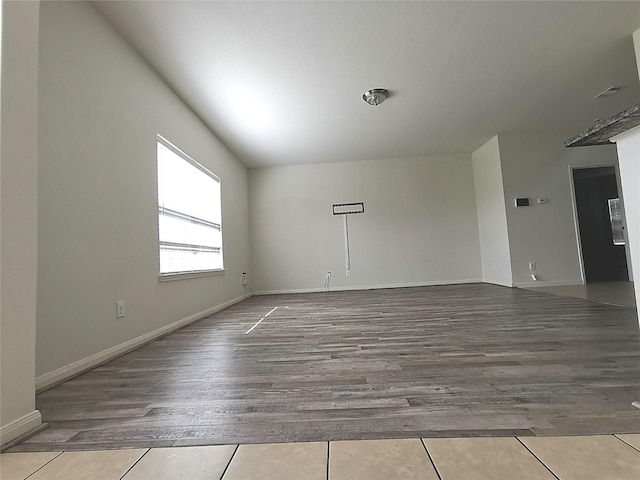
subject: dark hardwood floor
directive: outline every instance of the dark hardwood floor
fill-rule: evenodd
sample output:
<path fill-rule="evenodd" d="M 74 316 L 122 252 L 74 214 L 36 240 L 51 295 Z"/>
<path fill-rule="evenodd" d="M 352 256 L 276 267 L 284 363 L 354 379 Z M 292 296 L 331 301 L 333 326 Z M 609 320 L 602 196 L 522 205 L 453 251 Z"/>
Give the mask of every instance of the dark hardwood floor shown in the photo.
<path fill-rule="evenodd" d="M 640 399 L 640 338 L 635 310 L 578 299 L 481 284 L 383 290 L 253 297 L 244 302 L 165 337 L 36 396 L 38 406 L 49 428 L 9 451 L 90 449 L 325 440 L 457 436 L 559 435 L 640 432 L 640 411 L 629 404 Z M 272 310 L 271 314 L 250 332 L 246 332 Z"/>

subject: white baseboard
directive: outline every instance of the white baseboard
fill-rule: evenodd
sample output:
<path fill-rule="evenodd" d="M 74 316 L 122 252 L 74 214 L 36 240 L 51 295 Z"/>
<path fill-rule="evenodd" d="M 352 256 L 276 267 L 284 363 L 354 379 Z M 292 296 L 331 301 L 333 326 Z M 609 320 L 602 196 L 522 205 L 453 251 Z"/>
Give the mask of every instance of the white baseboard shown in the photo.
<path fill-rule="evenodd" d="M 541 287 L 569 286 L 584 285 L 584 283 L 580 280 L 564 281 L 537 281 L 519 282 L 515 282 L 513 286 L 518 288 Z"/>
<path fill-rule="evenodd" d="M 491 285 L 495 285 L 500 286 L 511 288 L 515 286 L 511 283 L 495 281 L 490 281 L 485 279 L 481 281 L 483 283 Z"/>
<path fill-rule="evenodd" d="M 0 445 L 4 445 L 37 428 L 41 425 L 42 421 L 40 412 L 37 410 L 34 411 L 15 420 L 5 425 L 0 426 Z"/>
<path fill-rule="evenodd" d="M 95 367 L 114 358 L 137 348 L 158 338 L 220 311 L 244 300 L 249 297 L 244 295 L 192 315 L 110 348 L 57 369 L 37 377 L 35 381 L 36 392 L 53 385 L 61 382 L 71 377 Z"/>
<path fill-rule="evenodd" d="M 330 287 L 329 292 L 344 291 L 371 290 L 381 289 L 400 288 L 429 286 L 448 285 L 475 283 L 482 283 L 482 279 L 461 279 L 463 280 L 443 281 L 434 281 L 422 282 L 404 283 L 377 285 L 361 286 L 350 286 Z M 324 288 L 311 288 L 307 289 L 296 289 L 274 290 L 253 292 L 256 295 L 294 294 L 297 293 L 314 293 L 325 292 Z"/>

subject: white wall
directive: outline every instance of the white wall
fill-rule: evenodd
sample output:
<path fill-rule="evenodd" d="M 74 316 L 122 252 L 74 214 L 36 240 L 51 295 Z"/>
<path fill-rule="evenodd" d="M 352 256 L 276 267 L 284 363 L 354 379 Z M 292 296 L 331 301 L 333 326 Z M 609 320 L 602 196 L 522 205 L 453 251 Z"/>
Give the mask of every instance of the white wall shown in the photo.
<path fill-rule="evenodd" d="M 484 282 L 508 286 L 512 286 L 512 277 L 508 230 L 504 198 L 504 188 L 503 184 L 499 142 L 497 135 L 490 140 L 472 154 L 473 171 L 479 231 L 483 278 Z"/>
<path fill-rule="evenodd" d="M 390 160 L 381 160 L 255 169 L 250 170 L 250 215 L 252 258 L 251 284 L 254 290 L 262 292 L 321 290 L 328 270 L 332 272 L 331 287 L 336 288 L 358 288 L 481 281 L 481 272 L 472 166 L 470 155 Z M 349 217 L 351 252 L 351 277 L 345 277 L 343 217 L 332 215 L 332 203 L 365 202 L 365 213 Z"/>
<path fill-rule="evenodd" d="M 615 146 L 565 148 L 564 143 L 575 131 L 544 134 L 507 134 L 499 136 L 510 246 L 514 286 L 539 285 L 557 285 L 580 284 L 582 280 L 574 215 L 570 167 L 602 166 L 617 165 L 617 158 Z M 529 197 L 532 203 L 530 207 L 515 208 L 515 197 Z M 534 283 L 531 278 L 528 264 L 529 260 L 536 263 L 539 281 Z M 547 198 L 547 204 L 537 205 L 535 199 L 540 196 Z"/>
<path fill-rule="evenodd" d="M 619 161 L 623 195 L 625 199 L 627 227 L 626 236 L 631 255 L 631 263 L 635 272 L 640 272 L 640 127 L 637 127 L 615 138 Z M 636 299 L 640 299 L 640 281 L 634 281 Z M 638 303 L 638 316 L 640 320 L 640 303 Z"/>
<path fill-rule="evenodd" d="M 625 216 L 627 223 L 627 239 L 631 255 L 631 261 L 634 272 L 640 272 L 640 129 L 636 128 L 614 139 L 618 153 L 623 194 L 627 200 L 625 206 Z M 640 28 L 634 32 L 633 37 L 637 70 L 640 78 Z M 640 285 L 640 281 L 635 281 L 634 285 L 639 323 L 640 321 Z"/>
<path fill-rule="evenodd" d="M 57 380 L 97 359 L 93 355 L 118 346 L 177 321 L 243 297 L 240 274 L 249 268 L 248 185 L 247 171 L 90 5 L 84 2 L 43 2 L 41 9 L 40 116 L 39 257 L 37 341 L 37 373 L 40 386 Z M 223 275 L 161 283 L 158 278 L 156 163 L 156 136 L 158 132 L 221 177 L 225 271 Z M 115 319 L 115 305 L 117 300 L 125 300 L 126 318 Z"/>
<path fill-rule="evenodd" d="M 634 272 L 640 272 L 640 129 L 636 128 L 614 139 L 617 149 L 619 159 L 622 188 L 625 199 L 625 215 L 627 223 L 627 239 L 631 255 L 631 261 Z M 640 28 L 634 32 L 633 37 L 637 70 L 640 78 Z M 635 280 L 634 284 L 636 300 L 640 300 L 640 282 Z M 640 322 L 640 301 L 636 303 Z"/>
<path fill-rule="evenodd" d="M 38 78 L 38 2 L 10 2 L 2 1 L 2 37 L 0 115 L 1 119 L 0 146 L 0 329 L 0 444 L 4 444 L 39 426 L 41 422 L 40 414 L 35 408 L 34 382 L 35 366 L 37 247 L 37 190 Z"/>

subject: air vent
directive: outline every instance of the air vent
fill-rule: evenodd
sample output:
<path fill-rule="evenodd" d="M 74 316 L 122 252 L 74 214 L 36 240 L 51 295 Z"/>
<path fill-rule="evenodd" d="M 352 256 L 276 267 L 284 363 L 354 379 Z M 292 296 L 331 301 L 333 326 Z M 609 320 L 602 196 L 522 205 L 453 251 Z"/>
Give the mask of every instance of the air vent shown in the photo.
<path fill-rule="evenodd" d="M 619 92 L 622 88 L 622 87 L 617 86 L 613 86 L 608 88 L 602 92 L 596 95 L 594 98 L 595 99 L 607 97 L 614 95 Z"/>

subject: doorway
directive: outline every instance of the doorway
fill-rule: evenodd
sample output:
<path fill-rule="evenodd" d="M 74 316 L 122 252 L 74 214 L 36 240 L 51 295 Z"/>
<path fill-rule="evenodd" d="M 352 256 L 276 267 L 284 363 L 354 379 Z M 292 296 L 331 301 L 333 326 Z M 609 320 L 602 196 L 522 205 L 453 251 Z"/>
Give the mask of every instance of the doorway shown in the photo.
<path fill-rule="evenodd" d="M 629 281 L 625 244 L 624 220 L 623 209 L 618 189 L 615 167 L 607 167 L 585 168 L 573 169 L 573 179 L 583 265 L 586 283 L 618 281 Z"/>

